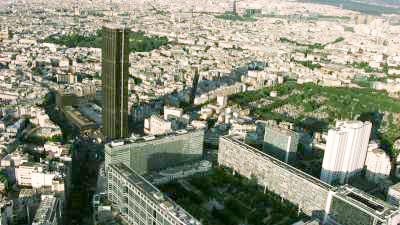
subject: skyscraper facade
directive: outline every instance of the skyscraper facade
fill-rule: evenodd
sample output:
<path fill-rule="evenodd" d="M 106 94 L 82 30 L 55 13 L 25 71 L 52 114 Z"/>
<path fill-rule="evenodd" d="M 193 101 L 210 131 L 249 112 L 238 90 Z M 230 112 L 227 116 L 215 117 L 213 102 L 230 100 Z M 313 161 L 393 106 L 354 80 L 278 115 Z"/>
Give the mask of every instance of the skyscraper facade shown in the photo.
<path fill-rule="evenodd" d="M 128 47 L 129 37 L 129 32 L 126 28 L 114 25 L 105 25 L 103 29 L 102 58 L 102 82 L 103 108 L 102 112 L 103 134 L 107 139 L 116 139 L 126 137 L 128 136 L 128 82 L 129 60 L 129 51 Z"/>
<path fill-rule="evenodd" d="M 328 133 L 327 143 L 322 166 L 321 179 L 322 180 L 328 183 L 337 182 L 342 184 L 348 182 L 349 178 L 359 173 L 363 169 L 367 153 L 372 124 L 370 122 L 352 121 L 341 121 L 336 124 L 336 129 L 330 129 Z"/>

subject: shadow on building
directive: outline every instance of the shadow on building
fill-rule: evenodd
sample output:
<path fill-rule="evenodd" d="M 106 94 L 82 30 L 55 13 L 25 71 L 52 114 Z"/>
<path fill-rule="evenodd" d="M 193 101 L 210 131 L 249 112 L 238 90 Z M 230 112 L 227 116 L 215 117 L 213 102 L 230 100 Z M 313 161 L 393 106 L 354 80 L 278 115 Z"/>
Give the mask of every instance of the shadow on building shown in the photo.
<path fill-rule="evenodd" d="M 193 154 L 189 154 L 169 153 L 155 153 L 148 156 L 147 161 L 147 171 L 153 172 L 154 171 L 160 171 L 165 169 L 179 166 L 196 162 L 198 162 L 202 159 L 202 155 Z"/>

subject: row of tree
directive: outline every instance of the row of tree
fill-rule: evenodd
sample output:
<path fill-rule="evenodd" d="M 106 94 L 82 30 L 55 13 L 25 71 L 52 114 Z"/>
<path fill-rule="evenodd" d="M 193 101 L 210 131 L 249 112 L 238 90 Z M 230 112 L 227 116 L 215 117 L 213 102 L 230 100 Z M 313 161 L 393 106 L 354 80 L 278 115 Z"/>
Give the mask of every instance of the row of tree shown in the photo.
<path fill-rule="evenodd" d="M 102 30 L 98 30 L 95 34 L 91 35 L 85 35 L 74 33 L 69 34 L 65 35 L 52 35 L 44 39 L 43 42 L 48 43 L 52 43 L 66 46 L 70 48 L 79 47 L 85 47 L 102 48 Z M 147 52 L 160 47 L 169 43 L 168 38 L 163 36 L 147 36 L 144 32 L 141 31 L 137 32 L 129 32 L 129 48 L 131 52 Z"/>

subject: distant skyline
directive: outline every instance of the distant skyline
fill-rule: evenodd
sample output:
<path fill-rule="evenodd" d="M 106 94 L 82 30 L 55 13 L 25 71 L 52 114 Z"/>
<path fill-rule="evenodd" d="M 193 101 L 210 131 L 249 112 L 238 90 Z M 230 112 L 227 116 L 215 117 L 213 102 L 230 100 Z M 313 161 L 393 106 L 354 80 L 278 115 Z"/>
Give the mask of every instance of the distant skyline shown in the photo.
<path fill-rule="evenodd" d="M 3 170 L 0 174 L 0 216 L 2 225 L 12 225 L 5 220 L 31 225 L 28 217 L 46 220 L 42 223 L 63 225 L 123 224 L 162 225 L 178 224 L 193 225 L 250 225 L 285 224 L 400 225 L 400 91 L 400 0 L 115 0 L 0 0 L 0 159 Z M 48 201 L 36 194 L 51 195 Z M 60 210 L 53 209 L 58 201 Z"/>
<path fill-rule="evenodd" d="M 332 5 L 334 6 L 341 7 L 344 9 L 355 11 L 363 13 L 372 15 L 391 14 L 400 14 L 400 1 L 396 0 L 364 0 L 363 2 L 352 0 L 301 0 L 298 2 L 308 2 L 312 3 Z"/>

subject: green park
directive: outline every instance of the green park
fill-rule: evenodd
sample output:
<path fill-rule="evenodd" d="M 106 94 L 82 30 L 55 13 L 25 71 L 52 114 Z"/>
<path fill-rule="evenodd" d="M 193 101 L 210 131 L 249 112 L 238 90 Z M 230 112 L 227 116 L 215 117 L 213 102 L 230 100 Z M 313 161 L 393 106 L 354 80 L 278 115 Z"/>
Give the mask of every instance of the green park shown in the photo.
<path fill-rule="evenodd" d="M 285 121 L 292 122 L 310 132 L 320 132 L 327 131 L 330 126 L 334 125 L 335 120 L 340 119 L 357 119 L 365 121 L 368 120 L 373 123 L 373 133 L 374 137 L 379 138 L 386 148 L 387 153 L 393 158 L 399 154 L 393 150 L 392 146 L 395 140 L 400 138 L 400 101 L 389 96 L 386 92 L 378 91 L 368 88 L 326 87 L 311 83 L 299 84 L 293 81 L 289 81 L 284 84 L 241 93 L 231 96 L 229 100 L 231 105 L 238 105 L 243 108 L 249 108 L 252 115 L 259 119 Z M 277 91 L 278 97 L 270 97 L 271 91 Z M 269 104 L 261 104 L 266 101 Z"/>

